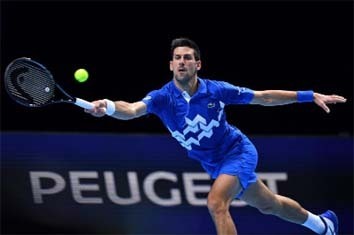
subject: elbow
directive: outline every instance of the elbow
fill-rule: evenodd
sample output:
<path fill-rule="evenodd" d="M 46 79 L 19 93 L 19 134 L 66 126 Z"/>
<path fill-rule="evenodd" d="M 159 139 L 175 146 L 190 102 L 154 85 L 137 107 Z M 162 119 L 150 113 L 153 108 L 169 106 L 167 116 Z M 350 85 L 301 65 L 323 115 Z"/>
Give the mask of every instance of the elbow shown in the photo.
<path fill-rule="evenodd" d="M 261 104 L 261 105 L 266 106 L 273 106 L 277 104 L 273 102 L 273 99 L 269 98 L 264 98 Z"/>
<path fill-rule="evenodd" d="M 274 100 L 271 96 L 268 91 L 264 90 L 266 91 L 257 91 L 255 94 L 254 98 L 252 102 L 254 104 L 258 104 L 264 106 L 273 106 L 274 104 Z"/>

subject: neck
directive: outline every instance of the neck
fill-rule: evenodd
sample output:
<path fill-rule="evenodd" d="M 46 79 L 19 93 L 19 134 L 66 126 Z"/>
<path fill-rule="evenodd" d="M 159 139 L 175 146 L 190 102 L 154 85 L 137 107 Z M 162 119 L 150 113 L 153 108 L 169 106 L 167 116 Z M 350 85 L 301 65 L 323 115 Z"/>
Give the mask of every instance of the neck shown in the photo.
<path fill-rule="evenodd" d="M 179 90 L 184 91 L 185 91 L 191 96 L 197 91 L 198 85 L 198 81 L 197 77 L 195 77 L 186 82 L 183 82 L 176 79 L 175 78 L 173 79 L 174 83 Z"/>

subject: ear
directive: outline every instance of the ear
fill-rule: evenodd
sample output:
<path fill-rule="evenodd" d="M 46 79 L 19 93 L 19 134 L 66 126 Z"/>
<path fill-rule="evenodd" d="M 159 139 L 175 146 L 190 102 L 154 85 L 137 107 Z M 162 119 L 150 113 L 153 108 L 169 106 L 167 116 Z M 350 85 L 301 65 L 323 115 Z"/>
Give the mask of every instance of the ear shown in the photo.
<path fill-rule="evenodd" d="M 171 60 L 169 66 L 170 67 L 170 71 L 173 71 L 173 64 Z"/>
<path fill-rule="evenodd" d="M 201 68 L 202 66 L 202 63 L 200 59 L 199 61 L 197 61 L 196 65 L 197 67 L 198 72 Z"/>

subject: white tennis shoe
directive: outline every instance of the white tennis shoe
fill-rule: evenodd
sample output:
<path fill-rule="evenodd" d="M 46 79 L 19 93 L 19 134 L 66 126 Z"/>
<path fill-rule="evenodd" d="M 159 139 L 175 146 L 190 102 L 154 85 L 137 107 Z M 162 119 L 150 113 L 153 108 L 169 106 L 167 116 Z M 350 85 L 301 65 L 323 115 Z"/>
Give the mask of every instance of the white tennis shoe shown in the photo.
<path fill-rule="evenodd" d="M 327 211 L 319 215 L 321 219 L 325 225 L 325 232 L 321 235 L 338 235 L 338 219 L 336 215 L 333 211 L 329 210 L 327 210 Z"/>

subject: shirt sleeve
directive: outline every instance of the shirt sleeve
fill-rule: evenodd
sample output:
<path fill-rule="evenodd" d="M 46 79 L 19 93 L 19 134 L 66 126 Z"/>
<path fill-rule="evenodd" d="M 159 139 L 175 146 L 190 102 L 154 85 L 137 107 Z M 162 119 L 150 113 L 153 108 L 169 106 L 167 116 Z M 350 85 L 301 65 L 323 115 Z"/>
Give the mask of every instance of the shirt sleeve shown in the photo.
<path fill-rule="evenodd" d="M 254 91 L 251 89 L 244 87 L 236 86 L 226 82 L 221 81 L 217 83 L 222 101 L 226 104 L 249 104 L 252 100 L 254 96 Z"/>
<path fill-rule="evenodd" d="M 161 111 L 165 106 L 166 102 L 166 98 L 161 91 L 162 90 L 156 90 L 149 92 L 142 100 L 147 106 L 147 113 L 152 113 L 157 115 L 161 113 Z"/>

